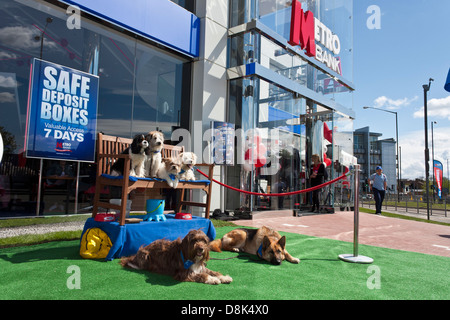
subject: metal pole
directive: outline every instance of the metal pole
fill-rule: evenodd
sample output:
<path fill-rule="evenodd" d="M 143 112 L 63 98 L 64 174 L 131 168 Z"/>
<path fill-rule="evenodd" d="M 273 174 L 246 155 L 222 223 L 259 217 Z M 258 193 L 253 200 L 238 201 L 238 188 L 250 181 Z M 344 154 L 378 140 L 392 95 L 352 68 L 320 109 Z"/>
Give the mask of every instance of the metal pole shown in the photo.
<path fill-rule="evenodd" d="M 353 253 L 354 257 L 358 257 L 358 248 L 359 226 L 359 173 L 360 167 L 358 164 L 356 167 L 355 165 L 354 182 L 355 193 L 354 202 L 354 238 Z"/>
<path fill-rule="evenodd" d="M 400 186 L 400 175 L 399 156 L 399 150 L 398 131 L 398 117 L 397 112 L 395 112 L 396 128 L 396 154 L 396 166 L 397 184 L 397 200 L 400 201 L 400 194 L 399 190 Z"/>
<path fill-rule="evenodd" d="M 425 185 L 427 201 L 427 219 L 430 220 L 429 198 L 429 158 L 428 137 L 428 127 L 427 106 L 427 92 L 429 91 L 431 83 L 431 79 L 430 78 L 429 85 L 423 85 L 424 93 L 424 110 L 425 142 L 425 167 L 426 185 Z"/>
<path fill-rule="evenodd" d="M 38 216 L 39 215 L 41 198 L 41 188 L 42 184 L 43 166 L 43 159 L 40 159 L 40 165 L 38 181 L 38 191 L 37 195 L 36 212 L 36 216 Z"/>
<path fill-rule="evenodd" d="M 354 231 L 353 254 L 343 254 L 339 255 L 340 259 L 346 262 L 358 263 L 365 264 L 369 264 L 373 262 L 373 259 L 369 257 L 359 255 L 358 249 L 359 225 L 359 179 L 360 165 L 355 165 L 354 174 Z"/>
<path fill-rule="evenodd" d="M 75 202 L 74 213 L 77 214 L 78 200 L 79 185 L 80 171 L 80 161 L 77 161 L 77 174 L 76 178 L 75 195 Z"/>

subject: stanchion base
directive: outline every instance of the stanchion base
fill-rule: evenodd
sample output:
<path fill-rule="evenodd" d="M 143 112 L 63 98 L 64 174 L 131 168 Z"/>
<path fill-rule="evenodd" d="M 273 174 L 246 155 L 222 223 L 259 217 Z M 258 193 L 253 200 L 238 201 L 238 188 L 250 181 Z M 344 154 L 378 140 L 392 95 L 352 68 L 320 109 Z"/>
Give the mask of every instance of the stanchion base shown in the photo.
<path fill-rule="evenodd" d="M 372 258 L 364 256 L 358 255 L 359 256 L 355 256 L 352 254 L 343 254 L 339 255 L 339 258 L 344 261 L 353 263 L 368 264 L 373 263 L 374 260 Z"/>

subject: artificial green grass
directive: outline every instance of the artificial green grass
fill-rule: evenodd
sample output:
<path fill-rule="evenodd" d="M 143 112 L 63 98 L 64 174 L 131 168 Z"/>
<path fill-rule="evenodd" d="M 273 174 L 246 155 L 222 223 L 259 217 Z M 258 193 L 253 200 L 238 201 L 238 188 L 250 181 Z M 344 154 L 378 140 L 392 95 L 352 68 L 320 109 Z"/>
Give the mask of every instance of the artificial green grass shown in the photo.
<path fill-rule="evenodd" d="M 301 263 L 297 265 L 284 262 L 279 266 L 275 266 L 248 255 L 240 254 L 238 258 L 227 260 L 209 260 L 208 268 L 231 276 L 233 280 L 232 284 L 210 285 L 195 283 L 180 283 L 167 276 L 159 275 L 143 271 L 124 269 L 119 265 L 117 259 L 109 262 L 83 259 L 79 256 L 79 240 L 53 242 L 30 246 L 1 249 L 0 255 L 0 299 L 91 299 L 211 300 L 280 300 L 315 299 L 357 300 L 386 299 L 450 299 L 450 258 L 363 245 L 359 245 L 359 254 L 374 258 L 374 263 L 369 265 L 347 263 L 338 259 L 339 254 L 352 253 L 353 247 L 352 243 L 282 232 L 287 238 L 287 248 L 292 255 L 301 259 Z M 71 283 L 72 275 L 71 266 L 78 266 L 80 273 L 80 289 L 68 289 L 67 282 Z M 218 253 L 214 252 L 210 254 L 214 258 L 224 258 L 233 257 L 238 254 L 229 252 Z M 370 289 L 373 279 L 380 274 L 380 289 Z M 216 229 L 218 238 L 235 227 L 222 227 Z"/>

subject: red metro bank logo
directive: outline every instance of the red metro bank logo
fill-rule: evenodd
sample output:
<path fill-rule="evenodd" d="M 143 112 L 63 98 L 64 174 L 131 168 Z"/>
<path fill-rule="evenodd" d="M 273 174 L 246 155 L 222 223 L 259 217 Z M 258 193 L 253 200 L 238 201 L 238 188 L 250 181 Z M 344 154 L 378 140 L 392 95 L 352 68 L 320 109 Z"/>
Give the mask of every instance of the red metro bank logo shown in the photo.
<path fill-rule="evenodd" d="M 291 15 L 290 38 L 288 42 L 291 45 L 295 46 L 299 45 L 308 57 L 315 57 L 318 61 L 323 63 L 338 74 L 342 75 L 341 61 L 339 57 L 334 56 L 340 53 L 341 47 L 339 37 L 335 34 L 315 17 L 311 11 L 304 12 L 298 0 L 292 1 Z"/>

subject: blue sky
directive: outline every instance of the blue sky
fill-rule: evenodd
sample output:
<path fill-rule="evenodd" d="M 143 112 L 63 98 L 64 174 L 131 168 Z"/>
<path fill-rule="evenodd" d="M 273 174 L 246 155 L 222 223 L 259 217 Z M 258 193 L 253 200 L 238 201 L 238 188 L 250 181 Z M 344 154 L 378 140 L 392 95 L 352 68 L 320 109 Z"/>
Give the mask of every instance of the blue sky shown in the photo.
<path fill-rule="evenodd" d="M 356 117 L 354 129 L 369 126 L 371 131 L 383 134 L 382 139 L 395 138 L 395 115 L 385 112 L 371 109 L 363 110 L 362 106 L 369 106 L 397 112 L 399 124 L 399 143 L 401 147 L 402 171 L 402 178 L 425 177 L 424 160 L 424 148 L 425 144 L 423 108 L 423 84 L 427 84 L 430 77 L 434 79 L 428 94 L 428 119 L 430 158 L 432 157 L 431 142 L 431 121 L 437 122 L 434 126 L 434 138 L 435 158 L 444 164 L 444 175 L 447 176 L 447 161 L 450 157 L 450 93 L 443 89 L 450 66 L 450 32 L 448 31 L 450 18 L 450 1 L 446 0 L 354 0 L 354 82 L 356 89 L 353 100 Z M 380 29 L 368 29 L 366 22 L 373 13 L 366 13 L 370 5 L 376 5 L 381 9 Z"/>

